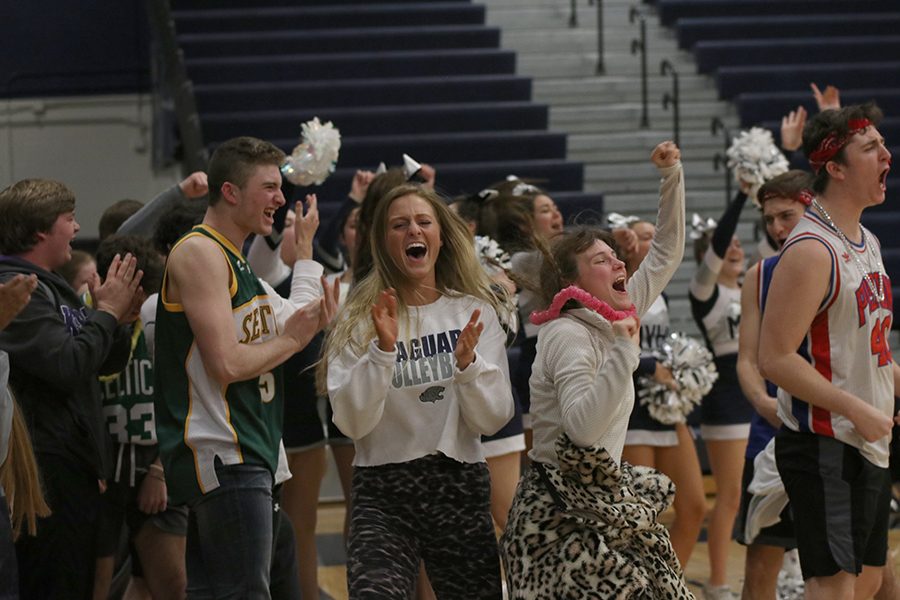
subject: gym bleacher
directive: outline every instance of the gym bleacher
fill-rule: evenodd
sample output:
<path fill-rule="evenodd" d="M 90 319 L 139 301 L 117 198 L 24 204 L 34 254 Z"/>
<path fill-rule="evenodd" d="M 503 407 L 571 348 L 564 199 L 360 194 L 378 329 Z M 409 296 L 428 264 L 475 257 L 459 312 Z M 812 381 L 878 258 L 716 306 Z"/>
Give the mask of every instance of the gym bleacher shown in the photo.
<path fill-rule="evenodd" d="M 304 2 L 231 0 L 214 4 L 191 0 L 174 2 L 172 13 L 189 76 L 192 80 L 205 142 L 211 147 L 234 135 L 252 135 L 269 139 L 288 152 L 299 142 L 300 124 L 314 117 L 334 123 L 343 138 L 337 169 L 323 185 L 302 192 L 317 192 L 324 218 L 348 192 L 351 178 L 357 169 L 374 170 L 380 162 L 398 165 L 404 152 L 437 168 L 437 186 L 448 195 L 477 191 L 510 174 L 543 180 L 566 216 L 571 217 L 585 207 L 601 207 L 602 195 L 583 193 L 583 164 L 566 159 L 566 135 L 548 131 L 548 106 L 531 101 L 531 79 L 516 75 L 516 54 L 500 48 L 500 29 L 485 25 L 485 7 L 466 0 L 368 2 L 309 0 Z"/>

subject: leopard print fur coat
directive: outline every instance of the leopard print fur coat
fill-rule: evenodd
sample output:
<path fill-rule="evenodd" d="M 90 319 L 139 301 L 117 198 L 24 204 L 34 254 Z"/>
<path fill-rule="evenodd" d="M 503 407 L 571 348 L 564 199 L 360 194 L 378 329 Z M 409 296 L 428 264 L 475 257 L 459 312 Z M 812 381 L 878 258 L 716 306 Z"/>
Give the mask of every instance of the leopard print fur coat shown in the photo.
<path fill-rule="evenodd" d="M 669 506 L 674 496 L 674 486 L 668 478 L 653 469 L 616 463 L 602 447 L 579 448 L 564 434 L 555 443 L 560 467 L 535 462 L 520 483 L 501 542 L 501 556 L 504 563 L 510 599 L 520 600 L 633 599 L 654 600 L 695 598 L 686 585 L 666 529 L 658 520 L 658 515 Z"/>

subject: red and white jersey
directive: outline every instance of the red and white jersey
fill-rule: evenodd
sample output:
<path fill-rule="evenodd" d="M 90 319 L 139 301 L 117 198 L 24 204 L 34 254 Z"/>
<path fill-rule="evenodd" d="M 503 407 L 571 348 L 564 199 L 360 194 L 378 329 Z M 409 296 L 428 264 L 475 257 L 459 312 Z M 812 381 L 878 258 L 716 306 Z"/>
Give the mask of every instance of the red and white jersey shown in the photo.
<path fill-rule="evenodd" d="M 862 226 L 862 243 L 848 247 L 826 222 L 811 209 L 806 212 L 785 243 L 782 253 L 787 253 L 800 240 L 817 240 L 828 252 L 832 261 L 829 289 L 798 351 L 823 376 L 836 386 L 853 394 L 890 417 L 893 413 L 894 397 L 892 357 L 888 341 L 892 319 L 892 297 L 890 280 L 885 273 L 877 271 L 876 262 L 881 263 L 880 245 L 876 237 Z M 890 435 L 873 443 L 867 442 L 845 417 L 811 405 L 778 388 L 778 415 L 789 429 L 833 437 L 859 449 L 868 460 L 880 467 L 888 467 Z M 856 253 L 877 289 L 884 289 L 884 299 L 879 301 L 862 274 L 851 252 Z"/>

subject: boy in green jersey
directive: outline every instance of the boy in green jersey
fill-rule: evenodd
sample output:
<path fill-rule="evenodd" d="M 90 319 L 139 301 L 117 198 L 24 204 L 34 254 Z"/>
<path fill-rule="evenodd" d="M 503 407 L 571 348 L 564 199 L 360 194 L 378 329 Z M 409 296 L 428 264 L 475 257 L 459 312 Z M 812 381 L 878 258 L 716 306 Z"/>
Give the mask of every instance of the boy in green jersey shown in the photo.
<path fill-rule="evenodd" d="M 280 364 L 303 347 L 330 321 L 336 310 L 335 288 L 321 279 L 322 267 L 312 261 L 312 238 L 319 219 L 314 201 L 296 227 L 297 256 L 290 300 L 284 300 L 254 274 L 239 249 L 250 234 L 269 235 L 275 210 L 284 204 L 280 168 L 285 155 L 270 143 L 242 136 L 221 144 L 211 158 L 208 172 L 210 201 L 204 220 L 173 247 L 169 255 L 157 312 L 155 377 L 157 432 L 169 495 L 174 503 L 186 503 L 190 509 L 186 560 L 189 594 L 199 597 L 268 598 L 272 540 L 272 484 L 278 463 L 281 434 L 282 402 Z"/>

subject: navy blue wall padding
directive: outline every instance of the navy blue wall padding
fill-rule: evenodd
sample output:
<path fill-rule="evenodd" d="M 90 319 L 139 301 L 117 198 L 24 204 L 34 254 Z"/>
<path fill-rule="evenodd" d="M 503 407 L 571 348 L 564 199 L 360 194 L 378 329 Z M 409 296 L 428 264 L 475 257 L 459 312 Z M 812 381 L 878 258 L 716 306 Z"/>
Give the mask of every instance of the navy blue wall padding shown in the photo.
<path fill-rule="evenodd" d="M 306 7 L 296 7 L 256 8 L 252 10 L 230 9 L 174 10 L 172 15 L 177 19 L 179 33 L 185 34 L 207 32 L 244 31 L 270 31 L 282 29 L 303 29 L 371 27 L 426 26 L 436 23 L 448 24 L 484 24 L 485 6 L 457 2 L 443 3 L 433 2 L 415 6 L 415 10 L 410 10 L 408 5 L 396 4 L 360 3 L 352 5 L 334 5 Z"/>
<path fill-rule="evenodd" d="M 776 38 L 799 38 L 833 36 L 889 35 L 900 32 L 900 14 L 895 13 L 832 14 L 808 14 L 792 16 L 772 16 L 768 15 L 732 17 L 688 18 L 678 19 L 676 25 L 679 47 L 691 50 L 697 42 L 719 40 L 742 40 Z"/>
<path fill-rule="evenodd" d="M 369 107 L 362 109 L 338 109 L 314 113 L 306 111 L 266 111 L 242 113 L 219 113 L 201 117 L 205 139 L 210 143 L 220 142 L 238 135 L 251 135 L 267 139 L 282 139 L 298 133 L 302 123 L 317 116 L 323 121 L 333 121 L 343 136 L 417 133 L 425 131 L 444 132 L 499 130 L 546 129 L 548 122 L 548 106 L 529 102 L 489 103 L 387 107 Z"/>
<path fill-rule="evenodd" d="M 256 31 L 178 35 L 178 42 L 186 55 L 194 58 L 295 53 L 301 50 L 319 54 L 330 52 L 347 52 L 349 47 L 355 52 L 367 52 L 397 50 L 444 49 L 461 48 L 499 48 L 500 28 L 468 25 L 450 25 L 446 26 L 399 27 L 343 29 L 333 30 L 295 30 L 267 32 L 263 37 Z"/>
<path fill-rule="evenodd" d="M 379 77 L 404 77 L 471 74 L 513 74 L 515 70 L 515 52 L 492 49 L 453 50 L 370 53 L 302 54 L 256 57 L 235 57 L 190 59 L 186 61 L 189 74 L 196 81 L 237 82 L 342 79 L 358 77 L 370 78 Z"/>
<path fill-rule="evenodd" d="M 728 66 L 797 63 L 811 64 L 818 63 L 853 63 L 891 59 L 900 57 L 900 35 L 868 35 L 855 37 L 780 38 L 755 40 L 701 41 L 693 47 L 699 73 L 709 73 L 720 67 Z"/>
<path fill-rule="evenodd" d="M 900 87 L 900 60 L 879 62 L 859 63 L 798 64 L 725 67 L 718 69 L 716 73 L 716 80 L 720 98 L 730 100 L 742 92 L 787 91 L 807 89 L 809 81 L 827 82 L 841 89 L 884 87 Z"/>
<path fill-rule="evenodd" d="M 149 37 L 146 13 L 141 0 L 100 0 L 74 5 L 69 2 L 41 0 L 4 2 L 0 24 L 0 37 L 3 41 L 0 57 L 0 97 L 31 97 L 112 93 L 130 93 L 149 90 L 150 85 L 149 64 Z"/>
<path fill-rule="evenodd" d="M 471 103 L 521 101 L 526 102 L 531 99 L 531 79 L 512 75 L 473 75 L 392 79 L 389 84 L 383 79 L 363 79 L 307 82 L 303 81 L 218 84 L 201 84 L 194 87 L 199 111 L 209 114 L 225 111 L 239 111 L 290 109 L 330 110 L 335 108 L 446 103 Z"/>
<path fill-rule="evenodd" d="M 832 14 L 855 14 L 867 12 L 889 12 L 897 9 L 896 0 L 856 0 L 852 1 L 842 0 L 658 0 L 657 7 L 662 25 L 673 26 L 678 18 L 699 17 L 721 17 L 772 15 L 799 15 Z"/>
<path fill-rule="evenodd" d="M 547 159 L 557 159 L 566 155 L 566 134 L 542 131 L 508 131 L 422 134 L 379 136 L 354 136 L 342 141 L 340 156 L 342 164 L 375 166 L 382 161 L 387 163 L 398 162 L 403 153 L 416 157 L 428 157 L 428 163 L 477 162 Z M 289 152 L 297 143 L 298 139 L 283 141 L 279 146 Z"/>
<path fill-rule="evenodd" d="M 769 121 L 780 120 L 783 116 L 800 105 L 804 106 L 811 115 L 818 111 L 815 101 L 803 79 L 794 80 L 793 91 L 765 92 L 752 92 L 742 93 L 735 98 L 742 127 L 747 127 Z M 858 104 L 874 101 L 880 106 L 887 117 L 900 117 L 900 87 L 886 88 L 878 88 L 858 89 L 841 89 L 841 100 L 845 105 Z M 820 74 L 815 80 L 820 87 L 831 82 L 827 74 Z"/>

